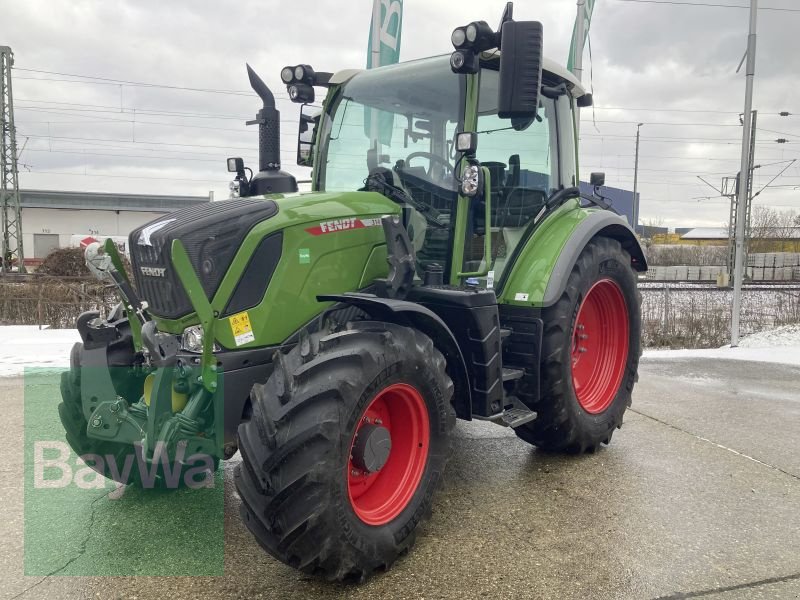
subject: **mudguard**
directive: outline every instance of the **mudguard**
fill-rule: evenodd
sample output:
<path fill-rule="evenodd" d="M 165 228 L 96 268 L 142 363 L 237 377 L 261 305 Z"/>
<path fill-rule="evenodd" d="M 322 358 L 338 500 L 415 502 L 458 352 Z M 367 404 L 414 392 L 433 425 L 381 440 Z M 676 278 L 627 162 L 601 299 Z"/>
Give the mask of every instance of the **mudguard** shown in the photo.
<path fill-rule="evenodd" d="M 647 271 L 647 265 L 644 253 L 633 231 L 624 218 L 610 211 L 592 208 L 580 208 L 575 201 L 562 207 L 536 229 L 519 252 L 509 272 L 504 275 L 499 287 L 498 302 L 502 304 L 542 308 L 553 305 L 564 291 L 569 274 L 579 255 L 592 238 L 600 236 L 618 240 L 630 254 L 632 267 L 638 271 Z"/>
<path fill-rule="evenodd" d="M 356 306 L 374 318 L 416 328 L 430 337 L 438 350 L 442 352 L 447 362 L 454 386 L 453 404 L 458 418 L 468 420 L 472 419 L 472 405 L 469 378 L 465 360 L 455 337 L 443 320 L 429 309 L 415 303 L 395 299 L 383 298 L 369 294 L 355 293 L 347 293 L 339 295 L 323 295 L 316 297 L 319 302 L 335 302 Z"/>

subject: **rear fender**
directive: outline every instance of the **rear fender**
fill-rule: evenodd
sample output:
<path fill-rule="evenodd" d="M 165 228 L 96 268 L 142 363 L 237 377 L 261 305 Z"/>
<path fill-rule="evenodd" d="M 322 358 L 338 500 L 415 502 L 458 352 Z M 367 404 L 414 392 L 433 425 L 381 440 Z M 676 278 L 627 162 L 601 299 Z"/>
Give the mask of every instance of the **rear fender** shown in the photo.
<path fill-rule="evenodd" d="M 415 328 L 429 336 L 438 350 L 444 355 L 448 366 L 448 372 L 454 383 L 453 404 L 458 418 L 471 421 L 472 407 L 469 379 L 465 360 L 455 337 L 441 318 L 427 308 L 415 303 L 394 299 L 382 298 L 367 294 L 347 293 L 340 295 L 325 295 L 316 297 L 321 302 L 336 302 L 356 306 L 373 318 Z"/>
<path fill-rule="evenodd" d="M 502 304 L 543 308 L 553 305 L 564 291 L 569 274 L 580 254 L 593 237 L 607 237 L 618 240 L 631 256 L 631 267 L 640 272 L 647 270 L 646 257 L 636 237 L 624 218 L 610 211 L 565 205 L 538 228 L 528 240 L 512 267 L 511 271 L 502 283 L 498 301 Z"/>

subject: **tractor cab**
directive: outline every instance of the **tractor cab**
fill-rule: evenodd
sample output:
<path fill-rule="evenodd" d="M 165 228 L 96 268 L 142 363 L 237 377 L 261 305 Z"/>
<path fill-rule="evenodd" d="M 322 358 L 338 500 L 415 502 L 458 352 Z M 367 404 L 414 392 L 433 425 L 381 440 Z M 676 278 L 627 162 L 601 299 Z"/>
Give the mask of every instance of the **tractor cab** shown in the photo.
<path fill-rule="evenodd" d="M 495 52 L 481 54 L 476 74 L 453 73 L 447 55 L 364 71 L 345 71 L 330 78 L 331 89 L 322 111 L 307 104 L 302 107 L 298 149 L 299 164 L 313 167 L 313 190 L 342 192 L 369 189 L 394 192 L 403 204 L 405 224 L 414 246 L 420 273 L 432 263 L 443 265 L 447 282 L 458 283 L 466 276 L 486 278 L 491 271 L 499 279 L 528 226 L 540 215 L 548 198 L 557 190 L 576 185 L 574 99 L 585 96 L 581 87 L 569 73 L 544 60 L 543 85 L 535 114 L 511 119 L 500 117 L 501 55 Z M 481 186 L 463 194 L 464 172 L 470 164 L 480 169 Z M 315 128 L 311 138 L 309 123 Z"/>

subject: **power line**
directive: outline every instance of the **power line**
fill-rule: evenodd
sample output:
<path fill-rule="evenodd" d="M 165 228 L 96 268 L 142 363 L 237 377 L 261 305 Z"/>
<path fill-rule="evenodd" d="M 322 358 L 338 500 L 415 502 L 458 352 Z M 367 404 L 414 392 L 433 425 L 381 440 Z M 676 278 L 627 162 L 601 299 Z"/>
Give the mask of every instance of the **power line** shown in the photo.
<path fill-rule="evenodd" d="M 245 147 L 222 145 L 217 145 L 159 142 L 153 141 L 120 139 L 96 138 L 90 138 L 66 136 L 36 135 L 38 134 L 24 134 L 20 133 L 20 135 L 36 139 L 44 139 L 65 140 L 78 141 L 101 142 L 126 143 L 165 146 L 171 146 L 196 148 L 219 148 L 229 150 L 246 150 L 253 151 L 252 147 Z"/>
<path fill-rule="evenodd" d="M 686 126 L 709 127 L 732 127 L 741 128 L 741 124 L 715 123 L 686 123 L 664 122 L 655 122 L 647 121 L 643 124 L 650 126 Z M 630 121 L 608 120 L 593 120 L 593 122 L 598 123 L 628 124 L 635 125 L 641 121 Z"/>
<path fill-rule="evenodd" d="M 207 88 L 199 88 L 162 84 L 157 84 L 149 82 L 142 82 L 79 74 L 59 72 L 45 70 L 15 67 L 15 71 L 22 71 L 34 73 L 91 80 L 85 83 L 92 83 L 93 81 L 102 82 L 114 85 L 122 85 L 138 87 L 146 87 L 177 90 L 242 96 L 255 96 L 255 92 L 248 90 L 231 90 Z"/>
<path fill-rule="evenodd" d="M 133 115 L 134 119 L 125 119 L 105 117 L 101 120 L 96 120 L 93 122 L 115 122 L 154 125 L 191 128 L 240 133 L 258 133 L 253 129 L 245 129 L 244 126 L 240 129 L 223 128 L 200 125 L 171 123 L 167 122 L 158 122 L 135 119 L 135 112 L 129 114 Z M 51 114 L 65 116 L 76 116 L 71 113 L 44 109 L 37 107 L 19 106 L 14 109 L 47 114 Z M 64 110 L 81 110 L 79 109 L 61 109 Z M 82 111 L 85 112 L 93 112 L 91 111 Z"/>
<path fill-rule="evenodd" d="M 748 9 L 749 5 L 733 4 L 724 4 L 700 2 L 689 2 L 673 0 L 616 0 L 619 2 L 625 2 L 668 5 L 688 6 L 699 7 L 729 8 Z M 800 13 L 800 9 L 796 9 L 775 7 L 759 7 L 759 10 L 787 12 L 794 13 Z"/>
<path fill-rule="evenodd" d="M 162 116 L 177 116 L 191 118 L 226 119 L 244 121 L 250 119 L 250 117 L 238 115 L 218 114 L 210 113 L 197 113 L 181 111 L 172 111 L 161 109 L 145 109 L 134 107 L 128 107 L 105 105 L 97 105 L 65 102 L 50 100 L 43 100 L 24 98 L 19 98 L 18 101 L 39 104 L 50 104 L 58 106 L 44 108 L 53 108 L 63 110 L 74 110 L 91 109 L 96 112 L 123 113 L 128 113 L 135 112 L 141 114 L 150 114 Z M 78 108 L 63 108 L 65 107 L 80 107 Z"/>
<path fill-rule="evenodd" d="M 193 182 L 216 183 L 221 183 L 222 179 L 198 179 L 184 178 L 164 177 L 138 176 L 130 176 L 102 173 L 75 173 L 52 171 L 43 171 L 35 170 L 31 172 L 38 175 L 43 174 L 49 175 L 70 176 L 93 177 L 118 178 L 144 180 L 178 181 Z"/>
<path fill-rule="evenodd" d="M 29 148 L 27 152 L 35 152 L 48 154 L 52 153 L 59 154 L 65 154 L 83 156 L 96 156 L 114 159 L 115 158 L 127 158 L 153 160 L 169 160 L 195 162 L 206 162 L 220 164 L 225 159 L 217 158 L 215 159 L 207 158 L 168 156 L 149 156 L 125 154 L 112 154 L 97 152 L 90 152 L 75 150 L 63 150 L 33 149 Z M 253 161 L 256 160 L 251 157 L 247 159 Z"/>

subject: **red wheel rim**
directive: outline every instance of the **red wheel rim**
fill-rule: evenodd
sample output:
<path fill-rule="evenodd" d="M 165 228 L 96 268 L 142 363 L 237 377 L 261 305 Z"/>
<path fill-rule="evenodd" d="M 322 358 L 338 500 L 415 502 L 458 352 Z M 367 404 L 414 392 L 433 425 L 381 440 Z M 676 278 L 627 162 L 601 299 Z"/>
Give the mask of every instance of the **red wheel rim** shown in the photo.
<path fill-rule="evenodd" d="M 430 444 L 430 425 L 427 407 L 421 394 L 412 386 L 405 384 L 392 384 L 378 393 L 361 416 L 350 445 L 350 458 L 348 462 L 348 494 L 351 506 L 358 517 L 368 525 L 378 526 L 386 524 L 396 518 L 408 505 L 418 488 L 426 465 Z M 369 473 L 358 468 L 352 459 L 357 436 L 368 425 L 377 425 L 388 430 L 391 440 L 391 449 L 384 465 L 377 472 Z"/>
<path fill-rule="evenodd" d="M 577 315 L 572 337 L 571 359 L 572 381 L 578 402 L 585 411 L 591 414 L 599 414 L 606 410 L 614 400 L 625 372 L 629 345 L 629 326 L 627 305 L 621 289 L 617 283 L 610 279 L 602 279 L 594 284 L 584 298 Z"/>

